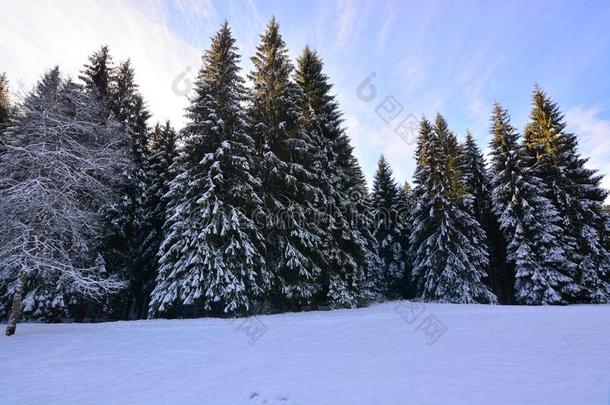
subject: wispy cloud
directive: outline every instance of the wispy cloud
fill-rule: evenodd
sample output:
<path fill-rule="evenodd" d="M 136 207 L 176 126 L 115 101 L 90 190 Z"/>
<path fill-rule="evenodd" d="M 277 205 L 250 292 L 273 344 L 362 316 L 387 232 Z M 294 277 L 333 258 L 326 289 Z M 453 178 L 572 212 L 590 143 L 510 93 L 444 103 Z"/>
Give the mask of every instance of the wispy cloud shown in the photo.
<path fill-rule="evenodd" d="M 600 117 L 601 109 L 595 106 L 589 107 L 578 106 L 569 110 L 565 115 L 568 127 L 578 135 L 580 142 L 580 147 L 585 156 L 591 157 L 587 165 L 591 168 L 598 170 L 601 174 L 605 175 L 602 184 L 606 189 L 610 189 L 610 120 Z"/>
<path fill-rule="evenodd" d="M 350 34 L 355 30 L 356 26 L 357 12 L 356 7 L 356 2 L 353 0 L 341 0 L 338 5 L 338 11 L 339 15 L 337 39 L 338 45 L 342 46 L 346 44 L 350 37 Z"/>
<path fill-rule="evenodd" d="M 243 75 L 253 68 L 250 61 L 269 16 L 276 14 L 292 58 L 296 58 L 307 43 L 319 51 L 346 117 L 345 123 L 368 179 L 372 178 L 379 153 L 384 153 L 393 166 L 397 179 L 402 181 L 411 177 L 414 165 L 412 149 L 393 133 L 393 126 L 383 123 L 375 112 L 376 106 L 387 96 L 394 95 L 404 108 L 403 114 L 433 118 L 437 111 L 443 114 L 456 134 L 463 136 L 466 128 L 471 128 L 482 149 L 488 145 L 488 123 L 492 100 L 497 99 L 508 108 L 519 127 L 527 120 L 531 87 L 536 80 L 564 106 L 580 106 L 567 112 L 568 123 L 579 135 L 584 156 L 591 156 L 590 166 L 610 175 L 609 110 L 585 106 L 604 106 L 610 89 L 607 70 L 610 59 L 610 40 L 604 34 L 610 20 L 610 6 L 581 7 L 568 0 L 557 0 L 552 6 L 531 2 L 526 5 L 480 2 L 369 0 L 310 1 L 306 8 L 300 3 L 263 0 L 61 0 L 1 0 L 4 13 L 0 13 L 0 70 L 6 70 L 13 86 L 20 81 L 30 87 L 44 70 L 58 64 L 65 73 L 76 76 L 90 53 L 108 43 L 116 62 L 130 57 L 136 70 L 136 79 L 157 121 L 171 118 L 177 127 L 184 123 L 183 110 L 189 101 L 171 90 L 175 78 L 192 81 L 201 63 L 200 55 L 208 46 L 210 37 L 226 17 L 232 26 L 242 58 Z M 374 71 L 378 98 L 365 104 L 356 97 L 356 87 Z M 604 180 L 604 186 L 610 186 L 610 178 Z"/>
<path fill-rule="evenodd" d="M 0 59 L 12 82 L 22 82 L 29 88 L 46 69 L 58 64 L 64 73 L 76 77 L 90 54 L 104 44 L 109 46 L 116 62 L 130 58 L 136 71 L 136 79 L 156 119 L 170 119 L 180 125 L 183 121 L 183 110 L 187 102 L 185 97 L 178 96 L 172 92 L 171 86 L 173 79 L 189 66 L 196 70 L 200 62 L 200 51 L 171 32 L 164 19 L 166 13 L 161 3 L 156 1 L 134 3 L 115 0 L 101 2 L 90 0 L 65 0 L 60 3 L 52 0 L 43 0 L 35 2 L 5 1 L 2 8 L 11 12 L 0 13 L 0 43 L 11 46 L 0 46 Z M 211 9 L 203 6 L 204 2 L 196 2 L 200 5 L 194 9 L 200 13 L 209 13 Z M 188 7 L 190 2 L 182 1 L 182 7 Z"/>
<path fill-rule="evenodd" d="M 384 48 L 393 29 L 397 19 L 398 15 L 398 11 L 396 8 L 395 3 L 391 2 L 387 2 L 384 9 L 383 18 L 383 22 L 379 31 L 377 35 L 377 50 Z"/>

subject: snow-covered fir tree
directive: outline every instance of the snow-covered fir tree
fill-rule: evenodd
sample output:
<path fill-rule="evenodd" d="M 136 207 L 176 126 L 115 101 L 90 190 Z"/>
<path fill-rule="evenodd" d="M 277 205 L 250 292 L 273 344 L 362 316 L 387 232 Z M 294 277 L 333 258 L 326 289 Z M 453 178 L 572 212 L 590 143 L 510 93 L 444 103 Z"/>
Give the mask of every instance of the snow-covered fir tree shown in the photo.
<path fill-rule="evenodd" d="M 307 46 L 298 59 L 295 72 L 295 81 L 303 91 L 302 112 L 305 128 L 316 147 L 316 158 L 311 170 L 315 172 L 317 186 L 323 193 L 323 198 L 319 201 L 321 217 L 319 223 L 323 230 L 323 270 L 321 274 L 321 293 L 320 302 L 331 307 L 352 307 L 367 295 L 365 279 L 370 264 L 367 254 L 367 242 L 356 222 L 352 220 L 355 212 L 349 193 L 350 174 L 346 169 L 346 163 L 353 159 L 351 147 L 348 138 L 342 125 L 342 115 L 334 96 L 330 93 L 332 86 L 323 70 L 323 63 L 318 54 Z"/>
<path fill-rule="evenodd" d="M 412 230 L 411 218 L 415 205 L 414 194 L 409 183 L 406 180 L 403 185 L 399 190 L 397 209 L 397 219 L 396 224 L 398 231 L 399 239 L 399 243 L 404 252 L 405 266 L 405 271 L 404 278 L 398 290 L 401 297 L 406 298 L 412 298 L 414 293 L 412 282 L 412 259 L 410 255 L 410 237 Z"/>
<path fill-rule="evenodd" d="M 460 164 L 459 145 L 454 134 L 450 132 L 444 119 L 438 114 L 433 127 L 424 119 L 421 124 L 418 146 L 417 167 L 415 178 L 416 186 L 417 205 L 413 213 L 413 229 L 410 240 L 413 260 L 413 278 L 418 297 L 428 301 L 462 303 L 496 303 L 497 299 L 485 283 L 488 260 L 485 234 L 479 223 L 470 215 L 471 196 L 464 191 Z"/>
<path fill-rule="evenodd" d="M 107 68 L 113 72 L 108 86 L 107 105 L 114 118 L 122 125 L 129 138 L 128 151 L 132 164 L 125 172 L 119 193 L 119 199 L 105 208 L 107 227 L 104 242 L 104 254 L 108 270 L 130 280 L 130 289 L 115 300 L 113 304 L 113 317 L 128 318 L 140 318 L 146 315 L 147 309 L 142 306 L 143 297 L 141 296 L 142 286 L 146 274 L 151 271 L 153 264 L 148 256 L 143 252 L 147 226 L 144 222 L 143 195 L 150 180 L 146 178 L 146 170 L 148 127 L 147 123 L 150 115 L 135 80 L 135 74 L 128 59 L 115 69 L 107 63 Z M 110 58 L 107 50 L 105 54 L 108 62 Z"/>
<path fill-rule="evenodd" d="M 499 104 L 495 104 L 491 120 L 491 177 L 493 210 L 498 220 L 507 244 L 507 260 L 515 266 L 515 298 L 518 303 L 534 305 L 567 303 L 565 298 L 574 288 L 574 281 L 560 270 L 574 266 L 566 256 L 561 236 L 560 219 L 551 201 L 547 198 L 548 190 L 544 183 L 531 168 L 523 147 L 519 142 L 519 136 L 510 123 L 510 116 Z"/>
<path fill-rule="evenodd" d="M 317 185 L 315 169 L 316 145 L 303 126 L 301 110 L 303 95 L 300 87 L 291 81 L 292 65 L 289 59 L 288 51 L 279 31 L 279 25 L 273 17 L 261 37 L 255 56 L 251 58 L 254 67 L 249 76 L 252 86 L 248 108 L 250 131 L 254 139 L 257 153 L 261 161 L 259 175 L 262 181 L 262 195 L 268 223 L 264 224 L 267 245 L 267 264 L 274 272 L 272 303 L 284 309 L 295 309 L 311 304 L 320 291 L 319 283 L 321 272 L 324 232 L 319 226 L 317 218 L 321 217 L 319 206 L 323 193 Z"/>
<path fill-rule="evenodd" d="M 559 224 L 564 247 L 568 256 L 576 265 L 567 273 L 579 286 L 571 290 L 564 298 L 570 302 L 585 302 L 604 303 L 610 301 L 610 287 L 608 278 L 610 274 L 610 255 L 605 246 L 608 236 L 605 231 L 606 214 L 603 210 L 603 202 L 609 193 L 600 187 L 601 176 L 597 175 L 595 170 L 585 168 L 587 159 L 581 157 L 578 151 L 578 141 L 575 135 L 567 131 L 565 122 L 557 104 L 551 99 L 538 86 L 534 91 L 529 122 L 524 133 L 525 151 L 533 165 L 533 170 L 547 185 L 548 195 L 562 220 Z"/>
<path fill-rule="evenodd" d="M 365 282 L 365 287 L 363 291 L 363 299 L 368 300 L 384 300 L 383 292 L 384 284 L 383 266 L 378 251 L 378 244 L 372 232 L 374 220 L 368 187 L 361 167 L 357 159 L 353 154 L 353 149 L 348 142 L 341 142 L 339 156 L 345 156 L 345 171 L 348 175 L 345 183 L 347 192 L 351 202 L 347 210 L 352 226 L 359 230 L 360 243 L 363 248 L 364 257 L 366 261 Z M 345 154 L 349 150 L 351 154 Z"/>
<path fill-rule="evenodd" d="M 383 267 L 385 294 L 387 298 L 400 298 L 405 285 L 408 261 L 408 246 L 404 244 L 402 224 L 399 217 L 400 200 L 404 198 L 403 207 L 407 202 L 405 197 L 394 180 L 392 170 L 382 154 L 378 161 L 377 169 L 373 181 L 373 188 L 371 194 L 371 205 L 373 210 L 374 224 L 373 233 L 378 243 L 378 251 Z"/>
<path fill-rule="evenodd" d="M 0 279 L 9 283 L 12 303 L 6 334 L 13 334 L 23 306 L 33 316 L 63 315 L 71 298 L 78 297 L 100 300 L 123 287 L 123 283 L 105 275 L 103 262 L 97 252 L 102 230 L 102 218 L 99 210 L 113 195 L 113 185 L 126 163 L 126 158 L 121 152 L 121 143 L 127 140 L 117 123 L 101 118 L 104 106 L 72 82 L 62 80 L 59 68 L 47 72 L 21 106 L 22 113 L 8 129 L 0 162 L 0 239 Z"/>
<path fill-rule="evenodd" d="M 463 186 L 466 192 L 472 196 L 471 213 L 485 231 L 489 248 L 490 264 L 488 270 L 488 282 L 494 292 L 502 302 L 510 303 L 513 296 L 514 279 L 506 263 L 505 242 L 502 236 L 499 226 L 492 209 L 490 181 L 486 166 L 485 160 L 470 131 L 467 131 L 466 139 L 463 145 L 461 145 Z"/>
<path fill-rule="evenodd" d="M 465 190 L 472 195 L 473 200 L 472 209 L 472 213 L 475 219 L 481 223 L 491 215 L 491 205 L 489 185 L 484 158 L 473 137 L 470 131 L 467 130 L 466 139 L 461 148 L 462 160 L 462 176 Z"/>
<path fill-rule="evenodd" d="M 138 283 L 139 289 L 135 291 L 135 300 L 136 308 L 141 308 L 148 311 L 150 296 L 154 288 L 155 279 L 158 273 L 158 261 L 157 254 L 163 239 L 163 224 L 165 223 L 167 207 L 169 186 L 174 174 L 171 170 L 178 154 L 176 132 L 167 120 L 164 126 L 156 125 L 150 134 L 148 142 L 148 156 L 144 166 L 146 171 L 145 177 L 146 181 L 146 190 L 144 191 L 141 224 L 142 238 L 140 244 L 140 262 L 144 264 L 138 274 Z M 146 315 L 138 311 L 140 317 Z"/>
<path fill-rule="evenodd" d="M 253 310 L 257 300 L 268 292 L 271 279 L 265 260 L 265 240 L 255 221 L 255 215 L 261 214 L 260 181 L 255 177 L 256 159 L 253 139 L 247 134 L 245 117 L 240 104 L 245 99 L 245 91 L 238 67 L 239 57 L 230 28 L 227 21 L 213 37 L 210 49 L 203 55 L 203 64 L 194 87 L 194 97 L 187 111 L 188 123 L 182 133 L 184 146 L 176 162 L 177 176 L 170 182 L 167 220 L 164 226 L 165 238 L 160 248 L 159 271 L 150 305 L 151 314 L 162 314 L 177 306 L 201 305 L 206 312 L 216 314 L 243 314 Z"/>

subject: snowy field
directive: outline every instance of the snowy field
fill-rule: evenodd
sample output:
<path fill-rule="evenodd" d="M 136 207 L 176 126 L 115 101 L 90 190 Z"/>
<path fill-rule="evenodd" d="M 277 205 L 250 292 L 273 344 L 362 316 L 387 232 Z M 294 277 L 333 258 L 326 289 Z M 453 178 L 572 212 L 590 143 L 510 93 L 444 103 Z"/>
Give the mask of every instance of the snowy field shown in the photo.
<path fill-rule="evenodd" d="M 233 321 L 217 319 L 140 321 L 93 324 L 19 324 L 15 337 L 0 337 L 0 404 L 222 404 L 456 404 L 610 404 L 610 306 L 527 307 L 429 304 L 394 302 L 363 309 L 276 315 Z"/>

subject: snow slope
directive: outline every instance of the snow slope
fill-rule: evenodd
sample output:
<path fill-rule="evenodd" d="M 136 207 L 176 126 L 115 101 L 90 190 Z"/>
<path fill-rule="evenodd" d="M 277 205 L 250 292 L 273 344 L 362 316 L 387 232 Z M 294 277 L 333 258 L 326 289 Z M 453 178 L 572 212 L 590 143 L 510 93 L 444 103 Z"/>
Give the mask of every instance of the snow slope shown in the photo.
<path fill-rule="evenodd" d="M 93 324 L 19 324 L 15 337 L 0 337 L 0 404 L 109 404 L 113 403 L 146 404 L 383 404 L 402 403 L 431 404 L 610 404 L 610 306 L 526 307 L 433 304 L 393 302 L 362 309 L 275 315 L 236 321 L 217 319 L 140 321 Z"/>

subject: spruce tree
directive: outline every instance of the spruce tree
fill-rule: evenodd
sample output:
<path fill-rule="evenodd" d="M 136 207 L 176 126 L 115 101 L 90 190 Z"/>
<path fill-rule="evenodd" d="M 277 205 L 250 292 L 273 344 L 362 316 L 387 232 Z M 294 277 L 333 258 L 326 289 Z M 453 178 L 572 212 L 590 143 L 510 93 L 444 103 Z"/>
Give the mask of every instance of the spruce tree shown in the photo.
<path fill-rule="evenodd" d="M 428 301 L 463 303 L 496 303 L 496 297 L 484 283 L 488 262 L 487 249 L 484 232 L 480 225 L 470 214 L 471 197 L 464 191 L 458 143 L 456 137 L 450 132 L 444 119 L 438 114 L 433 128 L 426 120 L 422 121 L 417 151 L 416 190 L 418 204 L 413 213 L 413 231 L 410 239 L 413 262 L 413 278 L 418 297 Z"/>
<path fill-rule="evenodd" d="M 316 218 L 320 218 L 319 203 L 323 195 L 316 183 L 315 168 L 316 146 L 304 127 L 301 112 L 303 94 L 299 86 L 291 81 L 292 66 L 276 20 L 272 18 L 261 37 L 255 56 L 251 58 L 254 67 L 249 76 L 253 86 L 248 107 L 248 117 L 250 128 L 260 160 L 259 175 L 263 182 L 263 201 L 269 223 L 265 224 L 265 238 L 267 242 L 267 263 L 274 272 L 273 302 L 283 308 L 297 308 L 310 304 L 320 292 L 319 282 L 321 273 L 324 233 L 319 227 Z M 338 301 L 344 297 L 335 297 Z"/>
<path fill-rule="evenodd" d="M 409 221 L 411 225 L 411 231 L 409 237 L 409 247 L 408 254 L 409 260 L 412 264 L 411 275 L 411 283 L 413 295 L 417 296 L 419 292 L 415 285 L 416 278 L 413 272 L 413 266 L 415 266 L 418 255 L 419 246 L 414 245 L 417 240 L 420 243 L 425 239 L 426 235 L 430 234 L 433 226 L 431 218 L 426 216 L 432 210 L 428 180 L 431 175 L 430 162 L 430 154 L 431 142 L 433 134 L 433 125 L 424 117 L 421 118 L 415 155 L 416 166 L 413 178 L 415 186 L 412 192 L 414 204 L 411 210 Z M 427 254 L 424 250 L 423 254 Z M 422 258 L 422 254 L 418 257 Z"/>
<path fill-rule="evenodd" d="M 120 190 L 120 199 L 107 208 L 106 215 L 108 226 L 104 243 L 106 252 L 105 256 L 108 270 L 130 280 L 130 288 L 127 294 L 123 294 L 118 301 L 113 303 L 114 315 L 123 318 L 141 318 L 147 313 L 143 303 L 147 298 L 142 295 L 143 285 L 147 274 L 151 272 L 154 264 L 144 251 L 145 240 L 148 236 L 146 229 L 150 229 L 149 224 L 144 223 L 143 195 L 151 179 L 146 178 L 146 171 L 148 127 L 147 123 L 150 115 L 135 80 L 135 74 L 128 59 L 113 70 L 114 74 L 110 78 L 109 91 L 107 95 L 107 105 L 114 118 L 121 123 L 125 131 L 129 136 L 128 152 L 132 163 L 130 170 L 126 171 Z"/>
<path fill-rule="evenodd" d="M 572 290 L 573 280 L 559 270 L 572 266 L 566 256 L 561 236 L 560 218 L 552 203 L 547 197 L 548 189 L 543 181 L 533 171 L 523 147 L 519 142 L 519 136 L 510 123 L 509 114 L 498 104 L 494 105 L 491 122 L 491 176 L 493 210 L 499 222 L 501 230 L 507 243 L 507 259 L 515 268 L 515 298 L 518 303 L 534 305 L 567 303 L 564 297 Z"/>
<path fill-rule="evenodd" d="M 552 101 L 540 88 L 536 87 L 533 94 L 532 109 L 529 122 L 524 133 L 525 151 L 533 166 L 533 170 L 546 184 L 548 191 L 547 195 L 552 202 L 560 217 L 561 236 L 568 256 L 575 262 L 576 266 L 563 268 L 567 276 L 573 278 L 575 284 L 564 297 L 570 302 L 585 302 L 604 303 L 610 301 L 610 286 L 607 281 L 610 274 L 610 255 L 605 246 L 608 237 L 605 231 L 606 214 L 603 210 L 603 202 L 609 193 L 600 187 L 601 176 L 597 175 L 595 170 L 585 168 L 587 159 L 581 157 L 578 151 L 578 141 L 575 135 L 567 131 L 565 122 L 557 104 Z"/>
<path fill-rule="evenodd" d="M 109 105 L 117 121 L 123 123 L 130 134 L 132 153 L 135 166 L 137 170 L 142 170 L 143 162 L 147 158 L 148 128 L 147 122 L 151 115 L 147 108 L 135 79 L 135 74 L 129 59 L 119 65 L 116 70 L 116 74 L 111 77 L 111 83 L 109 93 Z"/>
<path fill-rule="evenodd" d="M 382 299 L 383 275 L 381 261 L 379 257 L 377 242 L 371 231 L 374 221 L 367 182 L 361 167 L 353 152 L 353 148 L 350 144 L 349 139 L 346 135 L 338 141 L 338 160 L 343 163 L 342 167 L 346 175 L 343 183 L 345 194 L 351 199 L 346 211 L 352 226 L 359 230 L 359 241 L 363 249 L 364 257 L 366 261 L 365 286 L 362 297 L 368 300 L 373 299 L 377 300 Z"/>
<path fill-rule="evenodd" d="M 1 73 L 0 76 L 0 154 L 2 154 L 3 147 L 2 142 L 2 138 L 5 131 L 14 113 L 9 94 L 9 83 L 5 73 Z M 3 311 L 1 301 L 0 303 L 0 318 Z M 1 295 L 4 288 L 0 283 L 0 293 Z"/>
<path fill-rule="evenodd" d="M 500 298 L 501 302 L 511 303 L 513 293 L 512 289 L 514 282 L 514 278 L 510 276 L 510 270 L 506 263 L 505 243 L 492 209 L 490 181 L 486 166 L 485 160 L 471 133 L 467 131 L 466 139 L 462 147 L 462 171 L 465 191 L 472 196 L 472 202 L 471 213 L 485 231 L 488 240 L 490 264 L 488 270 L 488 282 L 494 293 Z"/>
<path fill-rule="evenodd" d="M 89 63 L 85 64 L 84 68 L 78 78 L 83 81 L 88 92 L 101 99 L 103 103 L 108 103 L 108 98 L 113 74 L 112 59 L 110 55 L 108 46 L 104 45 L 97 51 L 92 54 L 89 58 Z"/>
<path fill-rule="evenodd" d="M 138 256 L 142 265 L 135 275 L 134 294 L 136 314 L 140 318 L 145 317 L 147 313 L 151 294 L 154 288 L 155 279 L 158 272 L 158 263 L 157 254 L 163 239 L 163 232 L 162 227 L 165 221 L 165 216 L 167 208 L 167 200 L 165 196 L 169 189 L 169 184 L 174 175 L 170 170 L 177 156 L 176 134 L 169 121 L 162 126 L 156 125 L 150 134 L 147 147 L 147 158 L 144 164 L 146 186 L 142 198 L 142 211 L 140 221 L 141 236 L 138 240 L 139 244 Z"/>
<path fill-rule="evenodd" d="M 403 206 L 407 203 L 406 198 L 401 192 L 393 177 L 392 170 L 383 155 L 379 159 L 376 173 L 374 178 L 371 198 L 374 221 L 373 233 L 378 243 L 378 251 L 383 267 L 385 296 L 391 299 L 401 297 L 404 289 L 405 277 L 408 263 L 406 245 L 404 245 L 402 224 L 399 217 L 400 200 L 404 198 Z"/>
<path fill-rule="evenodd" d="M 108 271 L 130 281 L 130 289 L 107 305 L 106 311 L 111 310 L 111 317 L 125 319 L 142 317 L 145 311 L 138 303 L 142 302 L 140 295 L 143 274 L 150 270 L 151 263 L 144 260 L 143 245 L 146 235 L 144 231 L 145 225 L 141 222 L 144 215 L 142 198 L 147 182 L 144 165 L 147 158 L 146 148 L 148 133 L 147 121 L 150 115 L 134 79 L 134 72 L 128 60 L 115 68 L 107 46 L 103 46 L 100 50 L 91 55 L 80 76 L 86 90 L 91 96 L 97 98 L 105 107 L 102 112 L 104 117 L 120 123 L 124 132 L 128 134 L 128 142 L 122 144 L 126 153 L 130 158 L 130 165 L 124 172 L 121 181 L 116 183 L 117 199 L 104 207 L 106 227 L 103 243 L 103 254 Z"/>
<path fill-rule="evenodd" d="M 9 83 L 5 73 L 1 73 L 0 76 L 0 134 L 2 133 L 3 129 L 8 123 L 11 116 L 12 110 L 11 102 L 9 94 Z"/>
<path fill-rule="evenodd" d="M 370 265 L 367 253 L 367 243 L 362 232 L 350 214 L 353 204 L 349 195 L 351 179 L 346 164 L 353 160 L 352 150 L 342 124 L 342 115 L 334 96 L 330 93 L 332 86 L 323 70 L 323 63 L 318 54 L 307 46 L 297 61 L 295 80 L 300 87 L 303 94 L 301 110 L 305 128 L 316 147 L 316 159 L 312 168 L 316 177 L 316 185 L 323 193 L 323 197 L 319 202 L 321 215 L 320 224 L 322 229 L 324 266 L 321 276 L 321 302 L 331 307 L 342 306 L 350 307 L 356 305 L 366 294 L 365 277 Z"/>
<path fill-rule="evenodd" d="M 254 170 L 256 166 L 253 139 L 247 134 L 245 117 L 240 104 L 245 99 L 244 81 L 239 74 L 239 56 L 227 21 L 213 37 L 210 49 L 203 55 L 203 64 L 194 88 L 194 97 L 187 111 L 188 123 L 182 133 L 184 146 L 176 162 L 178 174 L 170 183 L 169 190 L 170 198 L 164 230 L 166 235 L 159 252 L 160 268 L 150 305 L 151 314 L 163 313 L 175 306 L 199 305 L 207 312 L 215 314 L 242 314 L 253 310 L 257 299 L 267 292 L 271 281 L 264 258 L 265 248 L 263 236 L 255 221 L 255 215 L 260 213 L 260 182 L 256 179 Z"/>
<path fill-rule="evenodd" d="M 490 193 L 484 158 L 473 137 L 470 131 L 467 131 L 466 139 L 462 147 L 462 169 L 464 181 L 464 186 L 467 192 L 471 194 L 473 198 L 472 215 L 481 223 L 490 216 L 491 208 Z"/>
<path fill-rule="evenodd" d="M 414 194 L 409 183 L 405 181 L 402 188 L 399 189 L 399 193 L 397 207 L 397 219 L 396 224 L 398 231 L 399 239 L 399 243 L 403 251 L 403 257 L 405 261 L 405 270 L 403 279 L 398 290 L 402 298 L 412 298 L 414 293 L 412 282 L 412 258 L 410 255 L 410 237 L 412 230 L 411 218 L 415 205 Z"/>

